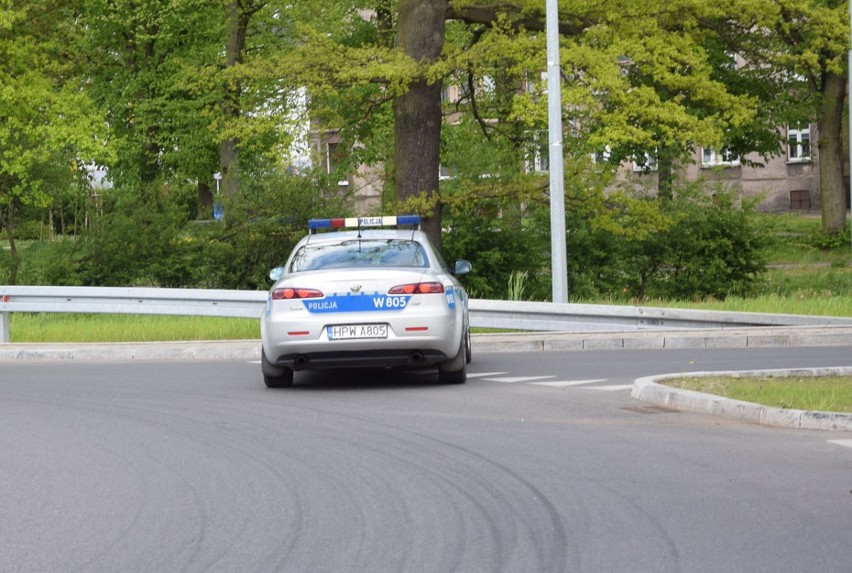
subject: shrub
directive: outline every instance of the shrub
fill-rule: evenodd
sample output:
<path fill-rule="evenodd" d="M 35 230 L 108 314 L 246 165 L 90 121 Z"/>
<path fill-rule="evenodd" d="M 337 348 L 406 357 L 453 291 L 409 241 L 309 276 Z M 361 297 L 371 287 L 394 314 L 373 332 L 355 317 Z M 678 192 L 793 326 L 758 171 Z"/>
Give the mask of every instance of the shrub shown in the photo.
<path fill-rule="evenodd" d="M 444 210 L 444 225 L 449 231 L 444 233 L 442 249 L 444 257 L 451 262 L 460 258 L 471 260 L 473 271 L 461 279 L 473 298 L 504 299 L 508 296 L 507 287 L 512 276 L 524 275 L 524 298 L 543 300 L 549 296 L 550 279 L 546 272 L 549 253 L 547 231 L 533 225 L 533 221 L 518 213 L 508 216 L 496 217 L 494 210 L 485 205 L 474 205 L 468 204 L 464 207 L 457 206 Z"/>
<path fill-rule="evenodd" d="M 134 193 L 125 193 L 118 190 L 113 191 L 111 204 L 93 231 L 86 233 L 80 243 L 80 263 L 77 271 L 83 284 L 94 286 L 128 286 L 139 285 L 180 286 L 189 278 L 179 264 L 171 273 L 161 273 L 164 260 L 174 264 L 175 260 L 172 256 L 188 217 L 181 200 L 166 189 L 159 189 L 145 199 Z"/>
<path fill-rule="evenodd" d="M 847 230 L 839 232 L 827 232 L 821 228 L 808 234 L 805 243 L 810 246 L 824 251 L 828 251 L 848 247 L 850 242 L 850 237 Z"/>
<path fill-rule="evenodd" d="M 578 298 L 678 298 L 682 299 L 723 298 L 730 294 L 745 295 L 756 285 L 765 267 L 765 249 L 768 237 L 755 218 L 752 204 L 740 204 L 731 193 L 718 188 L 713 196 L 705 194 L 696 186 L 688 186 L 679 190 L 671 200 L 663 200 L 640 193 L 587 193 L 574 199 L 580 207 L 570 213 L 568 227 L 569 265 L 573 297 Z"/>

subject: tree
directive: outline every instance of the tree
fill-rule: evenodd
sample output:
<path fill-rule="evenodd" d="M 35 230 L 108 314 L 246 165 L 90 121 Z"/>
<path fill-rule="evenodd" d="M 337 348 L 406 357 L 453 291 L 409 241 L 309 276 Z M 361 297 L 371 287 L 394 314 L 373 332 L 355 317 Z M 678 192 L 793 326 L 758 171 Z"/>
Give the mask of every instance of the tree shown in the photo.
<path fill-rule="evenodd" d="M 0 112 L 0 221 L 10 248 L 12 264 L 9 281 L 15 285 L 20 261 L 15 240 L 15 228 L 18 210 L 25 205 L 45 206 L 49 201 L 49 185 L 70 185 L 76 162 L 86 164 L 105 154 L 103 146 L 103 125 L 82 87 L 84 82 L 76 66 L 79 61 L 78 39 L 85 31 L 77 25 L 75 3 L 57 0 L 35 3 L 15 0 L 0 16 Z"/>
<path fill-rule="evenodd" d="M 447 0 L 399 0 L 397 30 L 394 45 L 423 68 L 423 72 L 412 80 L 405 92 L 395 98 L 393 103 L 394 123 L 393 183 L 397 196 L 403 200 L 425 193 L 429 197 L 438 191 L 440 155 L 440 136 L 442 123 L 441 102 L 442 77 L 427 77 L 428 66 L 435 63 L 440 56 L 444 45 Z M 441 206 L 439 202 L 424 223 L 424 229 L 439 249 L 441 236 Z"/>
<path fill-rule="evenodd" d="M 765 60 L 776 65 L 780 71 L 793 79 L 801 78 L 805 81 L 808 89 L 804 91 L 811 106 L 811 115 L 818 127 L 818 142 L 820 182 L 820 196 L 823 230 L 830 233 L 839 233 L 844 229 L 846 217 L 846 189 L 843 171 L 843 120 L 847 91 L 849 38 L 848 2 L 841 0 L 776 0 L 766 3 L 760 12 L 762 29 L 769 30 L 778 43 L 770 46 L 770 51 L 764 52 Z"/>
<path fill-rule="evenodd" d="M 85 0 L 83 19 L 88 30 L 87 55 L 91 77 L 91 93 L 109 120 L 111 139 L 118 150 L 117 159 L 108 166 L 110 179 L 118 186 L 132 188 L 144 196 L 163 182 L 184 182 L 190 179 L 210 180 L 216 168 L 216 141 L 209 129 L 210 119 L 206 114 L 219 92 L 199 88 L 196 68 L 214 63 L 223 49 L 223 13 L 208 2 L 201 0 L 154 0 L 150 2 L 131 0 Z"/>
<path fill-rule="evenodd" d="M 687 0 L 677 0 L 652 13 L 634 2 L 578 2 L 560 12 L 559 30 L 563 35 L 564 124 L 572 127 L 567 147 L 579 156 L 607 146 L 614 164 L 650 154 L 659 160 L 661 196 L 670 196 L 675 166 L 699 146 L 731 148 L 743 153 L 756 151 L 766 155 L 779 150 L 780 137 L 768 118 L 778 118 L 768 97 L 767 76 L 749 78 L 741 71 L 735 78 L 724 75 L 730 57 L 713 24 L 739 18 L 738 7 L 710 7 Z M 455 2 L 446 4 L 445 17 L 467 27 L 467 46 L 444 45 L 445 25 L 429 17 L 442 3 L 402 2 L 398 4 L 396 45 L 419 64 L 430 63 L 407 86 L 407 90 L 394 99 L 395 125 L 394 185 L 398 196 L 406 197 L 419 192 L 432 193 L 440 158 L 434 155 L 434 141 L 440 138 L 441 125 L 433 126 L 434 111 L 442 79 L 457 70 L 470 95 L 466 110 L 478 117 L 486 138 L 501 131 L 513 139 L 521 155 L 546 128 L 545 98 L 529 98 L 523 71 L 534 78 L 544 65 L 544 45 L 539 36 L 544 27 L 543 7 L 534 2 Z M 485 81 L 493 83 L 504 96 L 488 117 L 478 108 L 474 87 Z M 518 50 L 513 54 L 493 38 L 503 35 Z M 487 75 L 473 76 L 485 70 L 473 55 L 493 64 Z M 430 225 L 440 227 L 440 206 Z"/>

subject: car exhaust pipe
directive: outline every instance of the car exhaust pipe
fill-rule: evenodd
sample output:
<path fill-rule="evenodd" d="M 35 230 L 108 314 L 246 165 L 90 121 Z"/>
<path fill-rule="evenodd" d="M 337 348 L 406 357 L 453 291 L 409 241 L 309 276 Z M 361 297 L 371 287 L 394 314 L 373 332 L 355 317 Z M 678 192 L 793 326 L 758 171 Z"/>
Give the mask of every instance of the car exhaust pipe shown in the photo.
<path fill-rule="evenodd" d="M 409 366 L 417 366 L 423 363 L 424 359 L 424 355 L 419 351 L 415 351 L 410 354 L 409 359 Z"/>
<path fill-rule="evenodd" d="M 309 363 L 309 358 L 305 355 L 300 355 L 296 357 L 294 364 L 294 369 L 299 370 L 303 369 L 307 367 Z"/>

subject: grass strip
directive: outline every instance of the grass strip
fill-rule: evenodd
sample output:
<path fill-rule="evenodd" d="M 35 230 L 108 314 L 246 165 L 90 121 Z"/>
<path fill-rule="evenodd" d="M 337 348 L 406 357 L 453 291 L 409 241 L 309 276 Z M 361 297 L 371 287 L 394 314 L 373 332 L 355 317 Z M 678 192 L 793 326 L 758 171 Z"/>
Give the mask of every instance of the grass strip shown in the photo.
<path fill-rule="evenodd" d="M 12 313 L 9 326 L 12 343 L 38 342 L 64 343 L 129 342 L 174 341 L 195 340 L 239 340 L 260 338 L 259 319 L 185 316 L 109 314 Z"/>
<path fill-rule="evenodd" d="M 835 412 L 852 412 L 852 376 L 798 377 L 751 377 L 710 376 L 706 377 L 688 377 L 663 380 L 663 384 L 673 387 L 701 392 L 777 408 Z"/>

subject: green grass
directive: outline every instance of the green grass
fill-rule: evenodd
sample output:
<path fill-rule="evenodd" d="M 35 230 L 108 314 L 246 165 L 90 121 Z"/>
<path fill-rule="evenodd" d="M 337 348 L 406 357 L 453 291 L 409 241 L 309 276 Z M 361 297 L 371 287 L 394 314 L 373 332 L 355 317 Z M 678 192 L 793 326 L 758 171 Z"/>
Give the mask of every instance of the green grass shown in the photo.
<path fill-rule="evenodd" d="M 723 301 L 716 300 L 696 301 L 678 301 L 646 300 L 641 306 L 744 312 L 822 316 L 852 317 L 852 295 L 833 295 L 808 291 L 801 291 L 788 296 L 775 294 L 768 294 L 749 298 L 729 297 Z"/>
<path fill-rule="evenodd" d="M 11 342 L 49 342 L 66 343 L 174 341 L 187 340 L 220 340 L 259 339 L 259 319 L 182 316 L 91 314 L 45 314 L 11 313 L 9 328 Z"/>
<path fill-rule="evenodd" d="M 697 391 L 778 408 L 838 412 L 852 412 L 852 376 L 829 376 L 819 377 L 700 377 L 664 380 L 664 384 L 673 387 Z"/>

